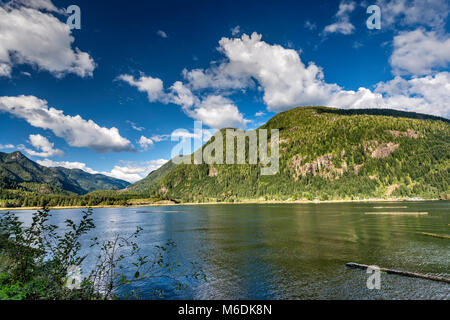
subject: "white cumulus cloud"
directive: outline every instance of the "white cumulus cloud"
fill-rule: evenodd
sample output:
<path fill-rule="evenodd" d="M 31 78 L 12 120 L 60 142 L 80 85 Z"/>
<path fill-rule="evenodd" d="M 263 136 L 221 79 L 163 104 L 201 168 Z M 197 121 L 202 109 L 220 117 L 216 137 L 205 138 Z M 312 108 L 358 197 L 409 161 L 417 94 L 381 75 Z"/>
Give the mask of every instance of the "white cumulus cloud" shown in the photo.
<path fill-rule="evenodd" d="M 61 157 L 65 155 L 65 154 L 62 150 L 54 148 L 54 143 L 52 143 L 45 137 L 39 134 L 34 135 L 30 135 L 29 140 L 30 144 L 36 149 L 41 151 L 36 151 L 22 146 L 21 148 L 29 155 L 38 157 L 47 158 L 56 156 Z"/>
<path fill-rule="evenodd" d="M 257 80 L 264 92 L 264 99 L 269 111 L 280 112 L 296 106 L 315 105 L 322 105 L 343 108 L 391 108 L 430 114 L 446 117 L 450 116 L 450 106 L 446 101 L 450 101 L 450 92 L 448 88 L 450 81 L 447 72 L 442 72 L 433 76 L 417 77 L 410 79 L 399 78 L 405 84 L 402 90 L 392 91 L 392 87 L 384 83 L 378 84 L 375 91 L 362 87 L 357 90 L 345 90 L 337 84 L 329 84 L 324 81 L 324 75 L 321 68 L 312 63 L 307 66 L 302 62 L 297 51 L 269 44 L 261 40 L 261 35 L 254 33 L 250 36 L 244 35 L 240 38 L 229 39 L 224 37 L 220 42 L 220 49 L 226 56 L 231 64 L 240 64 L 239 78 L 244 71 L 251 77 Z"/>
<path fill-rule="evenodd" d="M 398 76 L 392 80 L 387 82 L 380 82 L 377 86 L 375 92 L 383 94 L 385 106 L 401 110 L 410 111 L 440 116 L 450 118 L 450 72 L 441 72 L 434 75 L 430 75 L 422 77 L 414 77 L 408 80 Z"/>
<path fill-rule="evenodd" d="M 45 159 L 43 160 L 37 160 L 36 162 L 41 165 L 43 166 L 50 167 L 61 167 L 69 169 L 79 169 L 91 174 L 98 174 L 99 172 L 94 170 L 90 168 L 84 163 L 80 162 L 60 161 L 54 161 L 49 159 Z"/>
<path fill-rule="evenodd" d="M 159 100 L 164 97 L 164 93 L 163 82 L 159 79 L 145 76 L 141 76 L 139 79 L 135 79 L 133 76 L 124 74 L 119 76 L 118 79 L 127 83 L 132 86 L 136 87 L 139 91 L 147 93 L 148 99 L 151 103 Z"/>
<path fill-rule="evenodd" d="M 154 143 L 151 139 L 144 136 L 141 136 L 138 142 L 141 147 L 142 148 L 146 151 L 147 151 L 149 147 L 154 145 Z"/>
<path fill-rule="evenodd" d="M 391 27 L 398 25 L 407 27 L 420 25 L 432 28 L 440 29 L 444 27 L 449 13 L 449 1 L 447 0 L 377 0 L 376 4 L 381 8 L 382 14 L 382 28 Z"/>
<path fill-rule="evenodd" d="M 181 106 L 183 110 L 187 115 L 196 120 L 201 121 L 208 126 L 215 128 L 221 128 L 224 126 L 231 126 L 244 127 L 247 121 L 234 103 L 229 99 L 219 95 L 209 95 L 203 98 L 196 96 L 191 89 L 180 81 L 177 81 L 165 92 L 162 80 L 142 75 L 137 79 L 130 75 L 120 75 L 118 79 L 124 81 L 133 86 L 137 87 L 139 91 L 146 92 L 150 102 L 158 101 L 165 104 L 172 103 Z M 212 80 L 205 85 L 206 87 L 216 82 Z"/>
<path fill-rule="evenodd" d="M 51 130 L 56 136 L 64 139 L 70 146 L 77 147 L 87 147 L 99 153 L 128 151 L 132 151 L 133 147 L 129 140 L 121 136 L 118 129 L 114 127 L 110 128 L 101 127 L 92 120 L 86 120 L 78 115 L 75 116 L 65 115 L 63 111 L 48 106 L 47 101 L 39 99 L 33 96 L 22 96 L 12 97 L 0 97 L 0 112 L 6 112 L 25 120 L 34 127 Z"/>
<path fill-rule="evenodd" d="M 0 144 L 0 149 L 12 149 L 17 148 L 12 144 Z"/>
<path fill-rule="evenodd" d="M 433 31 L 427 32 L 422 29 L 418 29 L 413 31 L 404 32 L 394 37 L 393 45 L 394 49 L 393 53 L 390 59 L 390 63 L 393 68 L 394 74 L 403 75 L 401 74 L 412 75 L 422 75 L 430 73 L 438 68 L 447 68 L 450 62 L 450 38 L 449 34 L 440 35 Z"/>
<path fill-rule="evenodd" d="M 58 11 L 50 1 L 38 0 L 30 0 L 26 1 L 13 1 L 4 4 L 0 3 L 0 76 L 10 76 L 14 65 L 28 64 L 49 72 L 57 77 L 61 77 L 68 73 L 73 73 L 81 77 L 92 76 L 95 68 L 95 63 L 89 54 L 77 48 L 72 47 L 74 40 L 69 27 L 48 11 Z"/>
<path fill-rule="evenodd" d="M 42 160 L 38 160 L 37 163 L 44 166 L 49 167 L 62 167 L 70 169 L 79 169 L 91 174 L 101 174 L 118 179 L 124 180 L 133 183 L 140 180 L 144 178 L 151 172 L 158 169 L 160 167 L 165 164 L 169 160 L 162 159 L 152 160 L 144 162 L 138 163 L 134 163 L 132 162 L 114 166 L 111 171 L 98 171 L 93 169 L 89 167 L 84 163 L 80 162 L 60 161 L 60 162 L 47 159 Z"/>
<path fill-rule="evenodd" d="M 331 33 L 340 33 L 346 35 L 353 33 L 354 29 L 355 29 L 354 25 L 350 21 L 350 15 L 354 10 L 356 6 L 355 2 L 345 0 L 340 3 L 338 11 L 335 16 L 336 21 L 332 24 L 328 25 L 324 28 L 324 34 Z"/>
<path fill-rule="evenodd" d="M 187 114 L 193 118 L 202 121 L 204 124 L 213 128 L 238 127 L 245 127 L 248 120 L 245 120 L 243 116 L 239 111 L 236 105 L 229 99 L 221 96 L 211 95 L 206 98 L 195 108 L 188 110 Z"/>
<path fill-rule="evenodd" d="M 184 82 L 178 81 L 167 91 L 158 89 L 158 101 L 165 103 L 174 103 L 180 105 L 188 116 L 203 122 L 213 128 L 221 128 L 225 126 L 245 127 L 247 121 L 231 98 L 233 93 L 256 87 L 263 93 L 263 99 L 268 111 L 279 112 L 298 106 L 315 106 L 319 105 L 342 108 L 387 108 L 424 113 L 446 117 L 450 116 L 450 105 L 445 101 L 450 101 L 450 92 L 448 88 L 450 81 L 447 71 L 421 77 L 415 74 L 410 78 L 399 77 L 387 82 L 381 82 L 373 89 L 361 87 L 356 90 L 347 90 L 336 84 L 326 82 L 322 68 L 311 62 L 305 64 L 301 59 L 298 51 L 275 44 L 270 44 L 262 40 L 262 36 L 256 32 L 250 35 L 245 34 L 237 38 L 221 38 L 218 50 L 226 57 L 222 63 L 212 65 L 206 69 L 183 70 Z M 428 43 L 419 50 L 430 50 L 429 58 L 424 58 L 414 66 L 420 70 L 442 66 L 447 56 L 447 43 L 431 31 L 427 36 L 435 40 L 434 51 Z M 400 59 L 392 58 L 393 63 L 404 69 L 411 66 L 405 62 L 401 63 Z M 403 50 L 403 56 L 415 55 L 409 50 Z M 139 84 L 142 79 L 133 79 L 132 83 Z M 401 87 L 394 87 L 395 82 L 403 83 Z M 342 8 L 342 12 L 351 10 Z M 392 56 L 398 56 L 398 52 Z"/>
<path fill-rule="evenodd" d="M 256 79 L 264 91 L 264 100 L 270 111 L 281 111 L 291 107 L 295 104 L 302 105 L 325 102 L 325 98 L 328 94 L 329 88 L 323 85 L 323 74 L 321 69 L 311 62 L 308 66 L 304 65 L 299 56 L 298 52 L 292 49 L 287 49 L 279 45 L 271 45 L 261 40 L 262 36 L 254 32 L 251 36 L 245 34 L 240 38 L 223 38 L 219 41 L 220 49 L 229 60 L 228 64 L 234 65 L 233 70 L 239 70 L 238 78 L 244 74 L 250 78 Z"/>
<path fill-rule="evenodd" d="M 49 0 L 12 0 L 9 5 L 18 6 L 23 6 L 36 9 L 41 9 L 52 12 L 60 12 L 58 13 L 64 12 L 63 10 L 59 9 Z"/>

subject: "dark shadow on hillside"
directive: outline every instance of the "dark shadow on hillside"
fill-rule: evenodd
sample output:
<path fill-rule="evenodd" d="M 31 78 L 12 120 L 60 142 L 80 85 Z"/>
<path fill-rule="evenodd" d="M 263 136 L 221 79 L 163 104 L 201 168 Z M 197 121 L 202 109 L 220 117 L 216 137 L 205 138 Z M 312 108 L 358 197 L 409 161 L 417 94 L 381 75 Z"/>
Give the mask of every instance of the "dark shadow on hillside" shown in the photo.
<path fill-rule="evenodd" d="M 320 113 L 330 113 L 349 116 L 356 115 L 371 115 L 386 116 L 408 118 L 412 119 L 433 120 L 438 120 L 446 122 L 450 122 L 450 120 L 445 118 L 413 112 L 408 112 L 396 110 L 388 109 L 318 109 L 317 112 Z"/>

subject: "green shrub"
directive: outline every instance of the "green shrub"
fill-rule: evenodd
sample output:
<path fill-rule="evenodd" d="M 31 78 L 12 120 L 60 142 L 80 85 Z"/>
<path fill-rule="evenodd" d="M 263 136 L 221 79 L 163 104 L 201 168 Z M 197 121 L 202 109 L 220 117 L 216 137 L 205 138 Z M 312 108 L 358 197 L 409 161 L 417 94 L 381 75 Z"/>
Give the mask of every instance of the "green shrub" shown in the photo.
<path fill-rule="evenodd" d="M 66 219 L 65 224 L 68 231 L 62 234 L 58 233 L 58 226 L 52 225 L 48 222 L 50 216 L 48 208 L 34 213 L 30 226 L 24 226 L 15 215 L 10 213 L 4 214 L 0 217 L 0 257 L 7 262 L 2 266 L 0 280 L 0 299 L 88 300 L 99 299 L 112 299 L 129 295 L 136 296 L 136 292 L 127 292 L 130 284 L 152 278 L 167 278 L 172 279 L 174 288 L 186 288 L 183 281 L 189 278 L 206 279 L 203 273 L 194 263 L 191 270 L 181 273 L 176 271 L 180 264 L 168 262 L 166 256 L 171 248 L 175 247 L 174 243 L 170 241 L 164 246 L 155 246 L 155 254 L 151 257 L 146 256 L 141 253 L 141 249 L 136 241 L 142 229 L 138 227 L 135 233 L 127 236 L 116 234 L 112 239 L 101 242 L 94 238 L 90 246 L 91 252 L 96 254 L 97 262 L 93 265 L 90 273 L 79 279 L 76 286 L 70 287 L 71 279 L 68 275 L 68 270 L 79 267 L 85 258 L 79 255 L 81 248 L 80 238 L 95 228 L 92 217 L 92 210 L 83 211 L 83 215 L 78 223 Z M 161 291 L 154 287 L 154 292 L 160 295 Z M 125 258 L 134 260 L 130 263 L 125 262 Z"/>

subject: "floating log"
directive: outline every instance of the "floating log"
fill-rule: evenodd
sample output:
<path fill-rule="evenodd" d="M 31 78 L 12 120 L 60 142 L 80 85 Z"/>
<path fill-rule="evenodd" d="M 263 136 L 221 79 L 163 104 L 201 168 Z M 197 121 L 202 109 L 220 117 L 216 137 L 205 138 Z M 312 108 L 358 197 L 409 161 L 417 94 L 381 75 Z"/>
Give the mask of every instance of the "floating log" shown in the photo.
<path fill-rule="evenodd" d="M 400 209 L 409 208 L 406 206 L 389 206 L 391 207 L 387 206 L 380 206 L 378 207 L 372 207 L 375 209 Z"/>
<path fill-rule="evenodd" d="M 445 239 L 450 239 L 450 236 L 437 234 L 423 232 L 420 234 L 427 236 L 435 237 Z"/>
<path fill-rule="evenodd" d="M 428 215 L 428 212 L 379 212 L 373 211 L 375 212 L 365 212 L 366 215 Z"/>
<path fill-rule="evenodd" d="M 410 277 L 420 278 L 437 281 L 441 282 L 445 282 L 450 284 L 450 278 L 441 277 L 437 276 L 423 274 L 410 272 L 391 269 L 383 268 L 379 268 L 379 270 L 390 274 L 395 274 Z M 360 264 L 352 262 L 350 262 L 346 264 L 347 267 L 354 268 L 364 269 L 366 270 L 370 267 L 374 267 L 368 265 Z"/>
<path fill-rule="evenodd" d="M 184 211 L 182 211 L 136 211 L 136 213 L 180 213 Z"/>

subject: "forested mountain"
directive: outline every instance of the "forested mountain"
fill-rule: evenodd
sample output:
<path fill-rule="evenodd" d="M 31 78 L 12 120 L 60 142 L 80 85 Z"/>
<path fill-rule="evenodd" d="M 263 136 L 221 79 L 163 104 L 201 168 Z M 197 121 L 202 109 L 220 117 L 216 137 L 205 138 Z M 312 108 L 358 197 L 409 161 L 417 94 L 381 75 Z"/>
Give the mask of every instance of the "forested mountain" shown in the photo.
<path fill-rule="evenodd" d="M 301 107 L 277 114 L 260 129 L 278 129 L 280 137 L 279 153 L 280 157 L 278 174 L 261 176 L 261 164 L 228 165 L 224 164 L 176 164 L 172 160 L 132 186 L 126 182 L 101 175 L 91 175 L 83 171 L 60 168 L 47 168 L 33 162 L 19 152 L 8 154 L 0 153 L 0 207 L 41 206 L 80 206 L 141 204 L 163 200 L 172 200 L 180 202 L 234 202 L 250 200 L 343 200 L 380 198 L 384 199 L 401 198 L 450 199 L 450 120 L 420 114 L 389 110 L 344 110 L 321 107 Z M 201 148 L 209 148 L 214 141 L 214 137 Z M 248 164 L 248 139 L 245 157 Z M 225 154 L 226 142 L 224 137 L 223 144 Z"/>
<path fill-rule="evenodd" d="M 127 190 L 145 193 L 158 183 L 162 178 L 174 168 L 176 167 L 176 164 L 172 161 L 168 161 L 167 163 L 162 166 L 157 170 L 153 171 L 145 178 L 128 187 Z"/>
<path fill-rule="evenodd" d="M 258 200 L 343 199 L 354 199 L 416 197 L 430 199 L 449 198 L 450 168 L 450 125 L 448 120 L 420 114 L 389 110 L 344 110 L 321 107 L 300 107 L 278 114 L 260 128 L 265 129 L 280 129 L 280 168 L 278 174 L 271 176 L 264 176 L 260 174 L 261 165 L 233 165 L 181 164 L 176 166 L 171 162 L 151 174 L 146 179 L 128 187 L 128 190 L 143 192 L 148 196 L 157 196 L 187 202 Z M 203 148 L 213 141 L 213 137 Z"/>
<path fill-rule="evenodd" d="M 84 171 L 77 169 L 68 169 L 60 167 L 49 168 L 38 164 L 25 157 L 21 152 L 17 151 L 9 154 L 0 153 L 0 187 L 4 192 L 4 189 L 27 191 L 46 194 L 67 194 L 71 193 L 80 194 L 84 194 L 96 190 L 115 190 L 122 189 L 128 186 L 128 182 L 98 174 L 90 174 Z"/>

